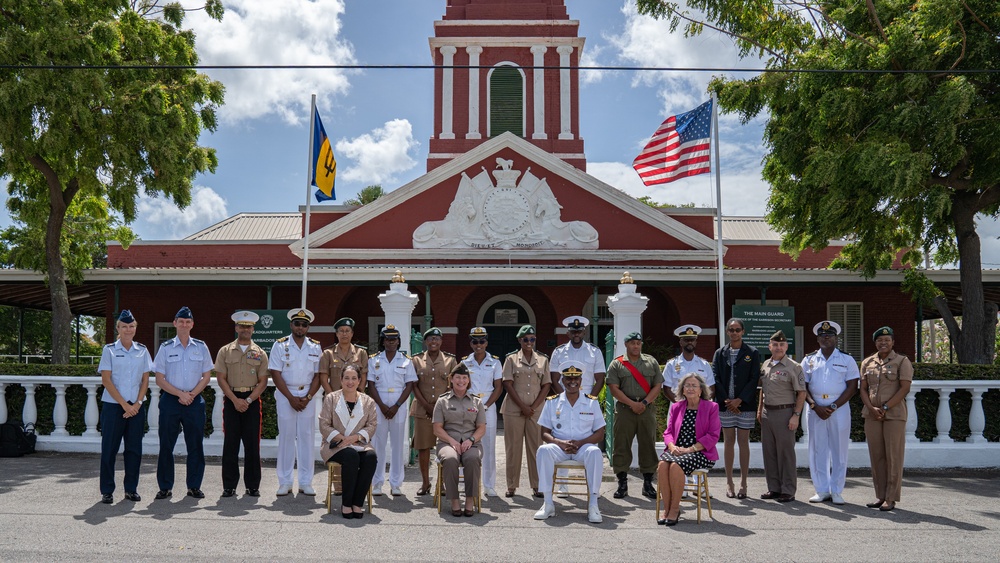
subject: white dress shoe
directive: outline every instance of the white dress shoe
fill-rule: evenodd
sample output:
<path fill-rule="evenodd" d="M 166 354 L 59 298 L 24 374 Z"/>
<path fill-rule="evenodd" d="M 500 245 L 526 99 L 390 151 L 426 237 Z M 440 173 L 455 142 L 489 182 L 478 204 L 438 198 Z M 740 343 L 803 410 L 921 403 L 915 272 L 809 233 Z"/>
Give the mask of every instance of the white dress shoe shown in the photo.
<path fill-rule="evenodd" d="M 372 491 L 373 496 L 382 496 L 383 494 L 383 489 L 381 485 L 377 487 L 373 486 Z"/>
<path fill-rule="evenodd" d="M 832 493 L 831 497 L 832 499 L 832 503 L 836 505 L 843 505 L 846 503 L 845 502 L 841 494 L 836 493 Z"/>
<path fill-rule="evenodd" d="M 544 520 L 551 517 L 555 515 L 555 509 L 553 504 L 545 503 L 534 515 L 534 520 Z"/>
<path fill-rule="evenodd" d="M 299 492 L 300 494 L 304 494 L 310 496 L 315 496 L 316 492 L 314 488 L 310 485 L 303 485 L 305 486 L 300 485 Z"/>
<path fill-rule="evenodd" d="M 598 507 L 596 505 L 588 507 L 588 521 L 591 523 L 602 523 L 603 519 Z"/>
<path fill-rule="evenodd" d="M 818 503 L 822 502 L 826 500 L 830 500 L 831 496 L 825 493 L 823 494 L 818 493 L 813 496 L 809 498 L 809 502 L 814 503 Z"/>
<path fill-rule="evenodd" d="M 487 497 L 496 497 L 498 496 L 496 492 L 493 488 L 487 487 L 484 490 L 484 495 Z"/>
<path fill-rule="evenodd" d="M 285 496 L 290 494 L 292 488 L 292 484 L 280 484 L 275 496 Z"/>
<path fill-rule="evenodd" d="M 568 498 L 569 496 L 568 485 L 564 484 L 558 486 L 557 493 L 557 498 Z"/>
<path fill-rule="evenodd" d="M 392 496 L 402 496 L 403 494 L 400 488 L 401 487 L 391 487 L 391 491 L 390 491 Z"/>

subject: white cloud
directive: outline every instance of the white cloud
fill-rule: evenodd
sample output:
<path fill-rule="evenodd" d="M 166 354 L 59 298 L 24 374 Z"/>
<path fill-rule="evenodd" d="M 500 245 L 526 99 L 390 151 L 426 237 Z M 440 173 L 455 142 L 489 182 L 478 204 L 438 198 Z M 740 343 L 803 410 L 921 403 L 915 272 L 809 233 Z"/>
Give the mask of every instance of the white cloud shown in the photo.
<path fill-rule="evenodd" d="M 342 139 L 336 143 L 335 153 L 339 159 L 348 158 L 356 162 L 356 165 L 346 168 L 340 176 L 343 180 L 363 182 L 369 184 L 378 184 L 394 182 L 397 175 L 415 167 L 417 163 L 408 153 L 419 146 L 419 142 L 414 140 L 411 123 L 405 119 L 396 119 L 385 123 L 384 127 L 374 129 L 371 133 L 361 135 L 351 140 Z"/>
<path fill-rule="evenodd" d="M 579 63 L 580 68 L 604 66 L 610 66 L 598 59 L 607 47 L 602 46 L 594 46 L 585 49 L 581 55 Z M 590 84 L 600 82 L 609 71 L 603 70 L 586 70 L 579 73 L 580 78 L 583 84 Z"/>
<path fill-rule="evenodd" d="M 138 206 L 138 221 L 133 228 L 143 240 L 166 240 L 183 238 L 228 217 L 227 201 L 211 188 L 204 186 L 195 186 L 192 190 L 192 199 L 189 206 L 181 210 L 171 200 L 161 197 L 154 198 L 141 194 Z"/>
<path fill-rule="evenodd" d="M 226 12 L 221 23 L 211 19 L 201 11 L 191 13 L 185 23 L 197 33 L 196 46 L 202 65 L 322 65 L 355 64 L 352 44 L 341 38 L 342 24 L 340 19 L 345 9 L 345 0 L 225 0 Z M 316 93 L 321 105 L 330 105 L 334 95 L 345 95 L 350 87 L 347 70 L 290 69 L 286 70 L 211 70 L 206 73 L 226 85 L 226 99 L 219 116 L 224 122 L 231 123 L 273 114 L 291 124 L 297 124 L 308 117 L 310 93 Z"/>

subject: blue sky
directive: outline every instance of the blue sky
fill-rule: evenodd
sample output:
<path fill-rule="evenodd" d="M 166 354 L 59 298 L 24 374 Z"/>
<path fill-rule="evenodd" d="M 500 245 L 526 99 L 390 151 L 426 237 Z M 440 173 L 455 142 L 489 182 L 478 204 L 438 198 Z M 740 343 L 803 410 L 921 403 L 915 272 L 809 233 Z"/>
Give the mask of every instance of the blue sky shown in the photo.
<path fill-rule="evenodd" d="M 338 159 L 337 204 L 353 196 L 363 187 L 377 182 L 389 191 L 423 174 L 433 119 L 432 70 L 239 70 L 207 72 L 226 86 L 226 101 L 217 132 L 203 134 L 202 143 L 217 149 L 220 162 L 217 173 L 198 177 L 191 206 L 181 211 L 166 200 L 141 198 L 135 230 L 145 240 L 182 238 L 234 214 L 247 211 L 292 212 L 305 202 L 309 105 L 313 92 Z M 431 64 L 428 40 L 433 34 L 433 24 L 445 11 L 446 0 L 224 0 L 227 12 L 221 23 L 194 12 L 185 21 L 197 33 L 197 48 L 204 64 Z M 644 188 L 630 164 L 649 136 L 666 116 L 693 108 L 705 100 L 710 73 L 637 73 L 622 71 L 582 71 L 580 120 L 590 174 L 634 196 L 650 195 L 656 201 L 714 206 L 714 181 L 708 174 L 680 180 L 664 187 Z M 757 60 L 739 60 L 730 40 L 708 31 L 698 38 L 684 38 L 681 32 L 670 33 L 667 24 L 636 14 L 631 0 L 566 0 L 570 17 L 580 22 L 580 35 L 586 38 L 582 65 L 759 68 Z M 767 187 L 761 179 L 761 120 L 743 126 L 732 116 L 721 116 L 723 211 L 725 215 L 762 215 L 766 210 Z M 1000 266 L 999 226 L 993 220 L 981 227 L 986 267 Z M 183 0 L 186 6 L 197 5 L 197 0 Z"/>

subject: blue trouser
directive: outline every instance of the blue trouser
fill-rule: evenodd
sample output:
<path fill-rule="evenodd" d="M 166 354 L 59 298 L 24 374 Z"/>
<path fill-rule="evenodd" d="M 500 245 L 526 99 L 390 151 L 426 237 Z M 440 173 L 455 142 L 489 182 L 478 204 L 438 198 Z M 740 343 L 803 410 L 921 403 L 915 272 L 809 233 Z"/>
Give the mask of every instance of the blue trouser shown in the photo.
<path fill-rule="evenodd" d="M 115 466 L 117 454 L 124 438 L 125 446 L 123 455 L 125 472 L 124 483 L 124 491 L 136 494 L 139 479 L 142 451 L 142 441 L 145 423 L 145 405 L 141 406 L 139 411 L 134 417 L 124 418 L 124 409 L 117 403 L 103 402 L 100 420 L 101 424 L 102 442 L 100 468 L 100 494 L 112 494 L 115 489 Z"/>
<path fill-rule="evenodd" d="M 174 483 L 174 466 L 173 451 L 182 427 L 187 451 L 187 472 L 186 481 L 188 489 L 200 489 L 204 475 L 205 465 L 203 442 L 206 419 L 206 409 L 203 397 L 199 395 L 191 405 L 181 405 L 177 397 L 168 393 L 161 393 L 159 408 L 159 453 L 157 467 L 157 480 L 160 490 L 172 490 Z"/>

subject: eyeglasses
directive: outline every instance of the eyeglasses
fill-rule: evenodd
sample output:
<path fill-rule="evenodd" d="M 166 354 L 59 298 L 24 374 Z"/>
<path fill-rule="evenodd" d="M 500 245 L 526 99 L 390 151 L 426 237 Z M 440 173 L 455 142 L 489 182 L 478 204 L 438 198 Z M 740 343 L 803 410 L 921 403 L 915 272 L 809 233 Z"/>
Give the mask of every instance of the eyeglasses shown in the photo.
<path fill-rule="evenodd" d="M 526 338 L 522 338 L 522 342 L 531 343 L 532 343 L 536 342 L 536 338 L 532 337 L 524 337 Z"/>
<path fill-rule="evenodd" d="M 470 339 L 470 343 L 473 345 L 485 344 L 488 342 L 487 339 L 483 338 L 484 339 Z"/>
<path fill-rule="evenodd" d="M 732 333 L 738 333 L 743 331 L 743 329 L 739 328 L 729 328 L 728 327 L 727 332 Z"/>
<path fill-rule="evenodd" d="M 300 327 L 308 327 L 309 325 L 310 324 L 306 321 L 293 321 L 291 326 Z"/>

